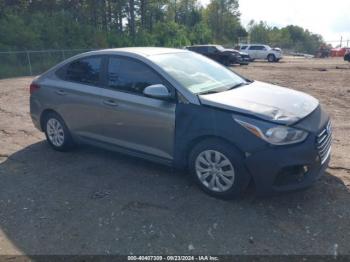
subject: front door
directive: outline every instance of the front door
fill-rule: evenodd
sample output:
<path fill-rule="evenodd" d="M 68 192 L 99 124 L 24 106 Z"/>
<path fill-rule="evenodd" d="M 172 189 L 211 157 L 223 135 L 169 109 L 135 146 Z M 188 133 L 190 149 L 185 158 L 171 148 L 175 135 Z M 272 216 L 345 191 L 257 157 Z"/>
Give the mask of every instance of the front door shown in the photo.
<path fill-rule="evenodd" d="M 173 92 L 170 87 L 161 76 L 156 73 L 152 68 L 138 60 L 119 56 L 111 56 L 108 60 L 106 72 L 106 82 L 102 94 L 102 101 L 104 108 L 102 116 L 103 120 L 103 124 L 100 128 L 101 139 L 108 143 L 138 152 L 149 154 L 166 159 L 172 159 L 173 155 L 173 150 L 175 127 L 175 111 L 176 105 L 175 100 L 169 101 L 147 97 L 143 95 L 144 88 L 150 85 L 158 84 L 162 84 L 166 86 Z"/>
<path fill-rule="evenodd" d="M 208 49 L 208 53 L 207 53 L 208 55 L 207 56 L 212 59 L 216 61 L 219 61 L 220 57 L 219 58 L 219 53 L 216 47 L 212 46 L 209 46 Z"/>
<path fill-rule="evenodd" d="M 267 50 L 265 46 L 257 46 L 256 54 L 256 58 L 259 59 L 266 59 L 267 57 L 267 52 L 266 52 Z"/>
<path fill-rule="evenodd" d="M 256 59 L 258 58 L 257 53 L 257 46 L 250 46 L 248 50 L 248 53 L 251 58 L 252 59 Z"/>

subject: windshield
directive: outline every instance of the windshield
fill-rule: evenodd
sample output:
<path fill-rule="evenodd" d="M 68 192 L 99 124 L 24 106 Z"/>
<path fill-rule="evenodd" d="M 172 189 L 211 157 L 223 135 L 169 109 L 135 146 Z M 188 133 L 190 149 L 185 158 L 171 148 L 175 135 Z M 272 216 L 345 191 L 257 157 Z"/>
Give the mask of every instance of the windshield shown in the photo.
<path fill-rule="evenodd" d="M 201 55 L 191 52 L 183 52 L 179 53 L 173 53 L 154 55 L 148 58 L 166 71 L 169 75 L 194 94 L 198 94 L 212 92 L 219 92 L 228 90 L 232 88 L 247 83 L 244 79 L 225 67 Z"/>

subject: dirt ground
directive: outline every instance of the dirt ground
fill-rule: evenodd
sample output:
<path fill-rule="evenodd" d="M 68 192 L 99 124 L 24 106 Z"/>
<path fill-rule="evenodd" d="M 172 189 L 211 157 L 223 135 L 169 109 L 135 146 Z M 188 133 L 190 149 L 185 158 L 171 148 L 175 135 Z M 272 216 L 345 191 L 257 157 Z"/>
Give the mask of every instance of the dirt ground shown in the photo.
<path fill-rule="evenodd" d="M 258 198 L 251 189 L 240 200 L 226 201 L 214 199 L 201 192 L 184 174 L 153 163 L 90 147 L 81 147 L 70 153 L 61 153 L 51 150 L 44 140 L 44 136 L 33 127 L 28 112 L 28 101 L 30 77 L 0 80 L 0 254 L 24 254 L 28 256 L 38 254 L 332 254 L 350 254 L 350 64 L 338 59 L 304 59 L 288 58 L 279 63 L 256 62 L 244 67 L 233 67 L 236 71 L 250 78 L 278 84 L 306 92 L 318 98 L 331 115 L 334 128 L 332 159 L 326 174 L 311 189 L 272 197 Z"/>

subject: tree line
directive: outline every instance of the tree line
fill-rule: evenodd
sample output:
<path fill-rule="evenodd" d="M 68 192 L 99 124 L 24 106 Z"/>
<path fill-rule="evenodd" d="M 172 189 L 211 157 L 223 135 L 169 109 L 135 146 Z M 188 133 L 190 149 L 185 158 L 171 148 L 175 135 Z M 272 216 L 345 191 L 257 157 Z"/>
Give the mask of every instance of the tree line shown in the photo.
<path fill-rule="evenodd" d="M 325 45 L 324 41 L 321 35 L 315 34 L 310 32 L 310 31 L 299 26 L 291 25 L 282 28 L 272 27 L 263 22 L 256 23 L 253 19 L 248 25 L 248 29 L 251 41 L 260 43 L 269 44 L 273 46 L 277 46 L 297 52 L 313 54 L 322 46 Z"/>
<path fill-rule="evenodd" d="M 250 36 L 251 41 L 270 44 L 281 47 L 296 48 L 300 51 L 313 52 L 316 47 L 323 39 L 299 27 L 278 29 L 269 27 L 263 23 L 252 23 L 246 29 L 241 24 L 238 0 L 211 0 L 207 6 L 203 7 L 198 0 L 0 0 L 0 51 L 13 50 L 54 49 L 87 48 L 100 48 L 130 46 L 158 46 L 179 47 L 194 44 L 200 44 L 215 43 L 233 46 L 238 43 L 239 39 L 246 39 Z"/>

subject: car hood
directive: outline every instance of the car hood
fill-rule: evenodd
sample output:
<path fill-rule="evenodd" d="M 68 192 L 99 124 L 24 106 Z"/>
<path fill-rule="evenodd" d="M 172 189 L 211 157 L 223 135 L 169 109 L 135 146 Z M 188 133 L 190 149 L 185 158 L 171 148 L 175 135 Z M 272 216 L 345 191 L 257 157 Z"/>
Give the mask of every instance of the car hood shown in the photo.
<path fill-rule="evenodd" d="M 241 54 L 239 55 L 246 54 L 242 52 L 234 49 L 224 49 L 224 52 L 234 53 L 237 54 Z"/>
<path fill-rule="evenodd" d="M 248 56 L 249 54 L 238 50 L 232 49 L 225 49 L 225 52 L 237 53 L 241 55 L 242 56 Z"/>
<path fill-rule="evenodd" d="M 249 56 L 249 54 L 244 52 L 240 52 L 242 51 L 238 52 L 243 56 Z"/>
<path fill-rule="evenodd" d="M 318 100 L 311 96 L 301 92 L 257 81 L 251 82 L 251 84 L 223 92 L 198 96 L 202 104 L 246 114 L 252 115 L 262 119 L 281 124 L 291 125 L 292 124 L 307 116 L 317 108 L 319 104 Z"/>

